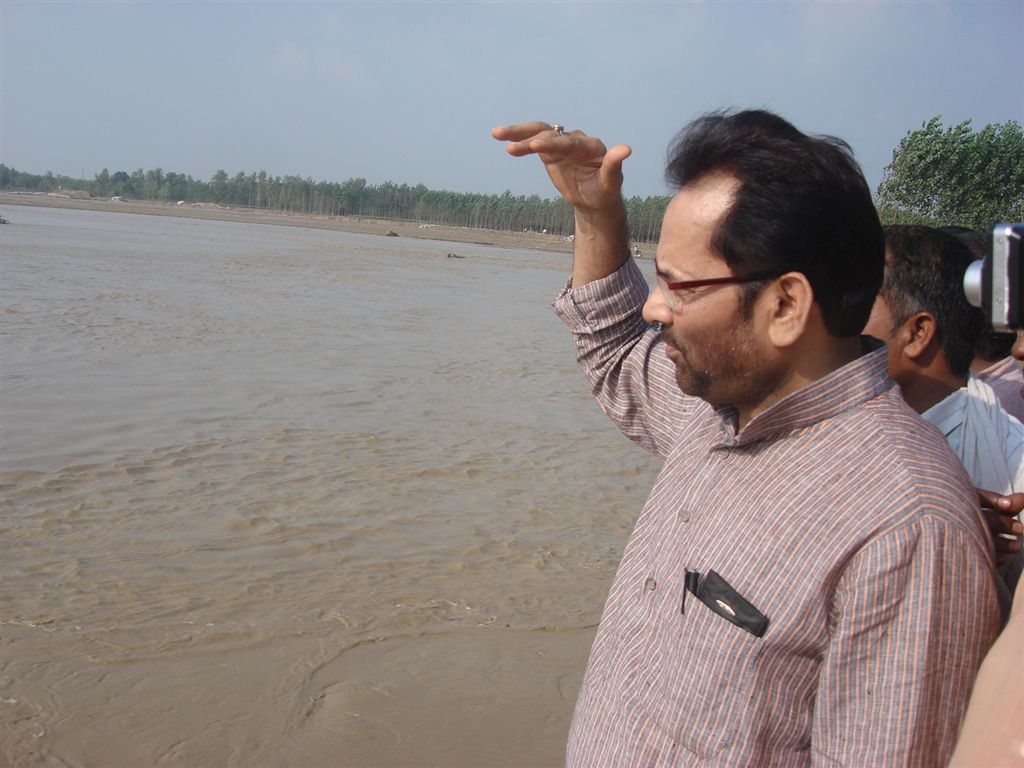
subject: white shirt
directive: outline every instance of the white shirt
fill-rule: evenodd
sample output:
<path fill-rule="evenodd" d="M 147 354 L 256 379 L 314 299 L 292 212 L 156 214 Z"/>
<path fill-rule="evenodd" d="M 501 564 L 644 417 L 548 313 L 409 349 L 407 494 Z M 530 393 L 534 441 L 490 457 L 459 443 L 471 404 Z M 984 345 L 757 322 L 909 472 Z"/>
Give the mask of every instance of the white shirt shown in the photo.
<path fill-rule="evenodd" d="M 1024 491 L 1024 425 L 1004 410 L 991 387 L 972 375 L 967 384 L 922 414 L 925 419 L 941 430 L 950 446 L 960 459 L 976 487 L 1005 494 Z"/>

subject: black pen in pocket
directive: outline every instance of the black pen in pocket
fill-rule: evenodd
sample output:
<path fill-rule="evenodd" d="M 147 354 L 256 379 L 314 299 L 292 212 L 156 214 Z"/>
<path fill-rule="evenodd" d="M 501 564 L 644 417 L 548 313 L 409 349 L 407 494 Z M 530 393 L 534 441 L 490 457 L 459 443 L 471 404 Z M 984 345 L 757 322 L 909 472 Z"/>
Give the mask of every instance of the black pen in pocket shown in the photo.
<path fill-rule="evenodd" d="M 684 590 L 682 594 L 681 605 L 681 614 L 685 614 L 686 593 L 689 592 L 696 595 L 701 575 L 699 571 L 687 569 L 685 573 L 684 582 Z"/>

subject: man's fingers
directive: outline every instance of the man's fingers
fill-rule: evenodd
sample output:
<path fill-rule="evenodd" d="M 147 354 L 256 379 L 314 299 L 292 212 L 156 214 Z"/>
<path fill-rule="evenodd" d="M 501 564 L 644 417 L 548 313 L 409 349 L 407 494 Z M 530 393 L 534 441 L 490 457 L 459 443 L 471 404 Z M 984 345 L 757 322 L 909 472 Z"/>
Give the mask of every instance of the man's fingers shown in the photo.
<path fill-rule="evenodd" d="M 1014 516 L 1024 508 L 1024 494 L 1018 493 L 1003 495 L 978 488 L 978 492 L 981 505 L 981 511 L 993 541 L 997 566 L 1002 566 L 1021 550 L 1021 537 L 1024 527 Z"/>
<path fill-rule="evenodd" d="M 534 154 L 567 156 L 571 154 L 577 154 L 585 147 L 577 142 L 577 138 L 568 134 L 556 134 L 551 128 L 538 134 L 533 134 L 520 141 L 510 141 L 506 147 L 509 154 L 519 157 Z"/>
<path fill-rule="evenodd" d="M 509 142 L 506 147 L 507 152 L 513 156 L 520 157 L 532 154 L 568 156 L 573 150 L 573 143 L 571 137 L 550 133 L 545 136 L 535 136 L 519 142 Z"/>
<path fill-rule="evenodd" d="M 523 123 L 497 126 L 491 130 L 492 138 L 503 141 L 522 141 L 541 133 L 554 130 L 554 126 L 544 121 L 533 121 Z M 574 136 L 587 136 L 584 132 L 578 129 L 566 131 L 563 133 Z"/>
<path fill-rule="evenodd" d="M 607 150 L 607 157 L 610 161 L 618 163 L 619 165 L 632 154 L 632 150 L 630 146 L 626 144 L 618 144 Z"/>
<path fill-rule="evenodd" d="M 1003 515 L 998 510 L 982 509 L 986 524 L 993 533 L 1015 536 L 1019 536 L 1024 530 L 1024 526 L 1014 518 Z"/>
<path fill-rule="evenodd" d="M 1015 493 L 1003 495 L 990 491 L 978 488 L 977 490 L 983 507 L 991 508 L 1003 514 L 1014 515 L 1024 511 L 1024 493 Z"/>
<path fill-rule="evenodd" d="M 630 146 L 625 144 L 618 144 L 607 150 L 602 162 L 602 174 L 607 177 L 620 175 L 623 162 L 631 155 L 632 151 Z"/>
<path fill-rule="evenodd" d="M 541 121 L 534 121 L 524 123 L 499 126 L 492 129 L 491 134 L 493 138 L 502 141 L 522 141 L 544 131 L 552 130 L 552 126 L 545 122 Z"/>
<path fill-rule="evenodd" d="M 1002 554 L 1007 554 L 1012 555 L 1017 553 L 1021 548 L 1021 543 L 1019 539 L 1011 539 L 1000 537 L 995 537 L 995 547 L 996 551 Z"/>
<path fill-rule="evenodd" d="M 509 154 L 519 157 L 533 154 L 546 155 L 545 162 L 560 157 L 587 158 L 603 158 L 607 152 L 602 140 L 589 136 L 579 129 L 561 133 L 556 132 L 552 126 L 542 120 L 518 124 L 501 126 L 492 129 L 491 134 L 495 139 L 509 142 L 506 148 Z M 619 165 L 632 151 L 625 145 L 619 145 L 620 154 L 616 161 Z"/>
<path fill-rule="evenodd" d="M 554 131 L 551 125 L 542 121 L 534 121 L 523 123 L 493 127 L 491 136 L 497 140 L 509 142 L 506 148 L 509 154 L 518 157 L 539 153 L 544 150 L 544 145 L 534 146 L 534 142 L 541 136 L 545 134 L 551 137 L 559 136 Z"/>

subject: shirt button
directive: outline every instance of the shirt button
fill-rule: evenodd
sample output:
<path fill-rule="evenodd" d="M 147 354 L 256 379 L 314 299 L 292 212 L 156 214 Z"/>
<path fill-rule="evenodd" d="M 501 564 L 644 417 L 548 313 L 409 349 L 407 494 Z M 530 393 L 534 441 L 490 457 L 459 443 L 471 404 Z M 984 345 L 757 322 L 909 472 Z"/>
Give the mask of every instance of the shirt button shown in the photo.
<path fill-rule="evenodd" d="M 688 522 L 690 519 L 690 514 L 688 510 L 684 508 L 679 510 L 677 517 L 680 522 Z"/>
<path fill-rule="evenodd" d="M 656 580 L 651 575 L 645 579 L 644 585 L 644 589 L 648 591 L 654 591 L 657 586 Z"/>

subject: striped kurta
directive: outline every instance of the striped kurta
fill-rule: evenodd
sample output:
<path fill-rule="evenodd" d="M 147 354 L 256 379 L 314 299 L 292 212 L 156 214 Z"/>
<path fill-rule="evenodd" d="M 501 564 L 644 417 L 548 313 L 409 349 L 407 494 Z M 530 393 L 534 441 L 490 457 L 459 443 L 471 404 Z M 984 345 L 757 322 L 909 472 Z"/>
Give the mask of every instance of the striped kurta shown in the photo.
<path fill-rule="evenodd" d="M 770 406 L 737 433 L 733 409 L 717 409 L 680 393 L 658 332 L 639 316 L 648 287 L 633 261 L 608 278 L 563 292 L 553 306 L 574 334 L 578 359 L 602 408 L 630 438 L 662 457 L 665 462 L 624 551 L 607 600 L 577 702 L 567 749 L 568 766 L 853 766 L 942 765 L 952 750 L 977 669 L 1000 623 L 991 550 L 967 475 L 940 435 L 908 408 L 888 375 L 884 349 L 870 353 Z M 684 592 L 684 572 L 716 573 L 769 621 L 761 636 L 724 618 L 725 612 Z"/>

